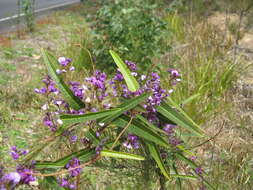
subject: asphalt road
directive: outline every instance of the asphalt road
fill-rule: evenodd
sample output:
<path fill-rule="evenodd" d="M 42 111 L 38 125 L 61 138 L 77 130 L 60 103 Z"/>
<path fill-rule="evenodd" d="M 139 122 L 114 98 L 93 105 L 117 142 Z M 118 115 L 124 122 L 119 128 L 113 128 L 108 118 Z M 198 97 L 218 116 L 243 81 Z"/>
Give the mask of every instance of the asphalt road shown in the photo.
<path fill-rule="evenodd" d="M 18 10 L 17 5 L 17 0 L 0 0 L 0 19 L 7 18 L 5 17 L 10 17 L 17 14 Z M 59 4 L 69 3 L 78 1 L 76 0 L 35 0 L 35 8 L 36 10 L 50 7 L 55 6 Z"/>

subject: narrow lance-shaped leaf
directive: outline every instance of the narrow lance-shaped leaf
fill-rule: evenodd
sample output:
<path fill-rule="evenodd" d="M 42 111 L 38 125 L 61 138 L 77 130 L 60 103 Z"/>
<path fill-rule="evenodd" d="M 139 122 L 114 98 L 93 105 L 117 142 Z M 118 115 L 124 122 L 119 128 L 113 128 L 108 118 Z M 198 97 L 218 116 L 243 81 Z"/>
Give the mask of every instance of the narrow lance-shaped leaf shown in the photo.
<path fill-rule="evenodd" d="M 143 93 L 142 95 L 135 97 L 129 100 L 126 100 L 125 102 L 118 106 L 116 107 L 120 110 L 118 112 L 103 119 L 98 122 L 102 123 L 107 124 L 115 119 L 121 115 L 129 110 L 134 108 L 145 100 L 150 96 L 150 93 Z"/>
<path fill-rule="evenodd" d="M 103 157 L 108 157 L 119 158 L 126 159 L 141 160 L 139 161 L 145 160 L 145 158 L 141 156 L 133 154 L 122 152 L 113 151 L 109 150 L 102 150 L 100 154 Z"/>
<path fill-rule="evenodd" d="M 78 158 L 81 162 L 86 162 L 92 158 L 95 154 L 95 150 L 93 147 L 92 149 L 88 149 L 77 151 L 79 152 L 74 152 L 56 161 L 37 161 L 35 165 L 36 168 L 39 169 L 46 169 L 44 168 L 50 169 L 54 169 L 63 168 L 69 161 L 70 160 L 74 157 Z"/>
<path fill-rule="evenodd" d="M 191 160 L 186 157 L 182 154 L 180 153 L 176 153 L 175 156 L 179 159 L 183 161 L 192 167 L 194 170 L 198 167 L 196 163 L 195 163 Z M 212 189 L 216 189 L 203 177 L 202 178 L 203 182 L 210 188 Z M 203 173 L 206 174 L 206 172 Z"/>
<path fill-rule="evenodd" d="M 148 147 L 150 154 L 153 158 L 157 164 L 160 169 L 162 173 L 166 178 L 170 179 L 170 175 L 168 170 L 167 169 L 164 164 L 164 162 L 163 162 L 157 147 L 154 143 L 146 142 L 145 142 Z"/>
<path fill-rule="evenodd" d="M 180 114 L 174 109 L 164 102 L 162 102 L 161 105 L 157 106 L 156 108 L 158 112 L 168 119 L 180 126 L 190 131 L 194 134 L 198 136 L 203 137 L 203 134 L 201 129 L 194 126 L 191 122 L 187 121 L 187 120 L 184 116 Z"/>
<path fill-rule="evenodd" d="M 67 125 L 79 123 L 88 121 L 93 120 L 99 119 L 107 116 L 116 114 L 121 109 L 117 109 L 118 108 L 114 109 L 108 110 L 97 112 L 93 112 L 81 115 L 61 115 L 60 118 L 65 126 L 66 125 Z"/>
<path fill-rule="evenodd" d="M 115 62 L 123 76 L 125 80 L 129 90 L 133 92 L 137 91 L 139 89 L 139 85 L 135 78 L 134 77 L 131 73 L 127 66 L 121 59 L 118 54 L 111 50 L 109 51 Z"/>
<path fill-rule="evenodd" d="M 202 130 L 199 125 L 195 123 L 187 113 L 185 113 L 185 111 L 174 101 L 173 101 L 171 97 L 167 97 L 167 98 L 173 107 L 175 107 L 180 113 L 181 114 L 186 118 L 184 119 L 186 119 L 193 125 L 200 130 Z M 181 103 L 184 104 L 184 102 Z M 198 95 L 200 94 L 195 94 Z"/>
<path fill-rule="evenodd" d="M 47 67 L 49 74 L 56 83 L 62 94 L 64 98 L 69 104 L 71 107 L 77 110 L 85 107 L 85 105 L 78 97 L 74 96 L 74 95 L 67 85 L 66 85 L 61 76 L 56 73 L 57 67 L 57 61 L 55 57 L 50 54 L 46 51 L 42 49 L 42 55 Z"/>
<path fill-rule="evenodd" d="M 128 132 L 134 134 L 143 139 L 149 141 L 167 148 L 170 148 L 170 146 L 166 140 L 164 140 L 162 136 L 154 131 L 148 127 L 142 124 L 142 123 L 135 119 L 134 118 L 127 129 Z M 123 115 L 113 121 L 113 124 L 115 124 L 117 128 L 118 127 L 124 128 L 129 122 L 130 118 L 127 116 Z"/>

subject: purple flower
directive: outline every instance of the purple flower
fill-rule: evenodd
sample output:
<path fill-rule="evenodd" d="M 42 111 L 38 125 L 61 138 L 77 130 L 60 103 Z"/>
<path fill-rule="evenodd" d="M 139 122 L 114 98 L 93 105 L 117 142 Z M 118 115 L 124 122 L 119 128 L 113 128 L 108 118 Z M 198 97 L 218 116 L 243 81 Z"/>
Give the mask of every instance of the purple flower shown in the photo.
<path fill-rule="evenodd" d="M 203 169 L 201 167 L 197 167 L 195 170 L 196 174 L 201 175 L 203 174 Z"/>
<path fill-rule="evenodd" d="M 60 57 L 59 56 L 58 61 L 60 65 L 65 67 L 66 66 L 72 61 L 71 59 L 64 57 Z"/>
<path fill-rule="evenodd" d="M 12 183 L 14 185 L 18 184 L 21 180 L 21 175 L 19 173 L 15 172 L 11 172 L 7 174 L 3 177 L 3 181 L 10 183 Z"/>
<path fill-rule="evenodd" d="M 85 137 L 80 140 L 82 144 L 86 145 L 90 143 L 90 140 L 86 137 Z"/>
<path fill-rule="evenodd" d="M 16 152 L 11 152 L 11 157 L 12 155 L 13 160 L 15 160 L 19 159 L 19 154 Z"/>
<path fill-rule="evenodd" d="M 180 77 L 180 76 L 179 72 L 175 69 L 169 69 L 168 71 L 171 75 L 173 78 L 177 78 Z"/>
<path fill-rule="evenodd" d="M 81 86 L 80 88 L 80 83 L 78 82 L 69 82 L 70 86 L 71 84 L 71 89 L 75 96 L 81 99 L 83 99 L 84 95 L 84 90 Z"/>
<path fill-rule="evenodd" d="M 130 69 L 130 70 L 135 71 L 137 70 L 137 67 L 135 63 L 127 60 L 125 62 L 128 66 Z"/>
<path fill-rule="evenodd" d="M 16 146 L 12 146 L 11 149 L 11 153 L 10 151 L 11 156 L 13 159 L 14 160 L 20 159 L 18 158 L 22 155 L 26 155 L 28 152 L 28 150 L 21 150 L 23 149 L 18 150 Z"/>
<path fill-rule="evenodd" d="M 176 146 L 180 144 L 183 144 L 181 143 L 183 142 L 175 137 L 170 137 L 169 140 L 169 144 L 173 145 L 171 146 Z"/>
<path fill-rule="evenodd" d="M 190 159 L 192 161 L 194 161 L 198 158 L 195 156 L 191 156 Z"/>
<path fill-rule="evenodd" d="M 172 135 L 174 132 L 174 130 L 176 126 L 171 124 L 166 124 L 164 128 L 163 129 L 168 135 Z"/>
<path fill-rule="evenodd" d="M 21 183 L 24 184 L 29 184 L 31 182 L 36 181 L 36 179 L 32 174 L 32 170 L 25 168 L 21 166 L 20 165 L 17 169 L 17 171 L 21 177 Z"/>
<path fill-rule="evenodd" d="M 72 143 L 75 143 L 77 141 L 78 137 L 75 135 L 70 137 L 72 138 L 70 139 Z"/>
<path fill-rule="evenodd" d="M 129 149 L 138 149 L 140 147 L 139 144 L 138 137 L 134 135 L 130 134 L 129 134 L 126 141 L 123 143 L 123 147 L 124 146 Z"/>
<path fill-rule="evenodd" d="M 75 158 L 72 158 L 66 165 L 65 167 L 67 170 L 68 168 L 71 176 L 74 177 L 80 174 L 82 170 L 81 168 L 77 168 L 76 167 L 80 166 L 80 160 L 74 157 Z M 72 169 L 75 168 L 76 168 L 76 169 Z"/>
<path fill-rule="evenodd" d="M 118 71 L 114 77 L 113 80 L 118 81 L 123 81 L 124 79 L 122 74 Z"/>
<path fill-rule="evenodd" d="M 69 69 L 70 71 L 74 71 L 75 69 L 74 65 L 73 67 L 72 65 Z"/>
<path fill-rule="evenodd" d="M 61 187 L 72 189 L 76 189 L 76 188 L 75 184 L 72 184 L 70 183 L 68 178 L 60 178 L 62 179 L 58 179 L 58 182 Z"/>

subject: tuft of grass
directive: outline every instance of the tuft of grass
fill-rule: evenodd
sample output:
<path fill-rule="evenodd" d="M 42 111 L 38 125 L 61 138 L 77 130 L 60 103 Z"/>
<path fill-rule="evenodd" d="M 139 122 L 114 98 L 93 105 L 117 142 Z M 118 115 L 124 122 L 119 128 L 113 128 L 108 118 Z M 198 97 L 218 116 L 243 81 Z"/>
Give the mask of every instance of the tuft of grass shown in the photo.
<path fill-rule="evenodd" d="M 204 127 L 210 137 L 215 136 L 215 138 L 208 141 L 196 152 L 203 165 L 204 170 L 209 173 L 209 180 L 216 189 L 228 190 L 233 189 L 241 189 L 250 190 L 253 184 L 252 173 L 253 152 L 249 149 L 252 144 L 252 133 L 249 133 L 247 126 L 252 125 L 241 117 L 235 101 L 235 87 L 239 78 L 245 76 L 245 72 L 248 67 L 247 61 L 242 54 L 234 54 L 232 46 L 235 43 L 232 38 L 228 38 L 224 32 L 208 22 L 208 17 L 199 19 L 195 17 L 188 19 L 183 15 L 176 13 L 171 14 L 166 18 L 175 34 L 170 37 L 172 46 L 172 50 L 165 55 L 158 68 L 162 71 L 172 68 L 179 69 L 182 75 L 182 82 L 177 87 L 171 98 L 176 102 L 198 123 Z M 169 82 L 166 78 L 167 74 L 163 72 L 164 86 Z M 192 144 L 198 144 L 198 140 L 192 138 Z M 196 184 L 191 184 L 194 189 Z M 186 184 L 183 187 L 187 189 Z"/>

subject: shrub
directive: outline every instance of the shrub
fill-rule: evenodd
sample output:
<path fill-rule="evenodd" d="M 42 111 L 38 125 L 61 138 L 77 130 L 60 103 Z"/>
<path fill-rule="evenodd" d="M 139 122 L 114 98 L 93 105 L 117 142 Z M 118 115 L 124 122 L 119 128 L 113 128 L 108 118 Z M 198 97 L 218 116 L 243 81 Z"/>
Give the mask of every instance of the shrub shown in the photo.
<path fill-rule="evenodd" d="M 160 5 L 149 0 L 120 0 L 114 1 L 106 1 L 97 13 L 96 20 L 95 37 L 93 47 L 93 53 L 95 56 L 97 65 L 101 68 L 109 67 L 105 64 L 112 63 L 107 50 L 116 48 L 122 55 L 124 57 L 139 63 L 141 68 L 150 67 L 151 61 L 155 54 L 156 57 L 164 53 L 169 47 L 165 39 L 165 35 L 168 35 L 167 23 L 163 19 L 161 15 L 158 15 L 157 11 Z"/>
<path fill-rule="evenodd" d="M 161 188 L 165 188 L 167 180 L 175 179 L 181 187 L 183 179 L 199 179 L 202 184 L 212 187 L 205 179 L 205 171 L 196 163 L 187 140 L 188 135 L 199 137 L 203 137 L 203 132 L 200 127 L 189 118 L 185 113 L 181 113 L 167 103 L 166 99 L 173 91 L 174 87 L 180 80 L 180 75 L 176 69 L 168 69 L 170 89 L 163 89 L 158 73 L 154 72 L 145 75 L 137 70 L 136 64 L 130 61 L 123 62 L 115 52 L 110 52 L 118 68 L 117 72 L 112 79 L 108 79 L 106 74 L 98 70 L 90 77 L 86 77 L 83 83 L 67 80 L 66 75 L 72 75 L 75 70 L 70 58 L 60 57 L 57 61 L 49 52 L 42 51 L 50 75 L 43 79 L 44 86 L 35 90 L 35 92 L 46 96 L 48 100 L 41 108 L 46 112 L 42 123 L 53 133 L 49 137 L 34 145 L 30 152 L 12 146 L 11 157 L 19 162 L 15 172 L 6 173 L 2 168 L 0 172 L 0 187 L 13 189 L 23 184 L 31 185 L 36 183 L 36 177 L 42 178 L 53 189 L 58 189 L 57 184 L 66 189 L 80 189 L 81 173 L 87 166 L 92 165 L 103 168 L 112 162 L 114 167 L 118 165 L 123 168 L 129 168 L 138 166 L 137 161 L 142 163 L 141 171 L 145 179 L 144 188 L 149 189 L 152 181 L 157 181 L 156 179 L 150 180 L 155 176 L 159 179 Z M 54 150 L 46 153 L 42 151 L 50 147 Z M 120 159 L 126 159 L 131 161 L 120 162 Z M 46 157 L 47 161 L 39 160 Z"/>

